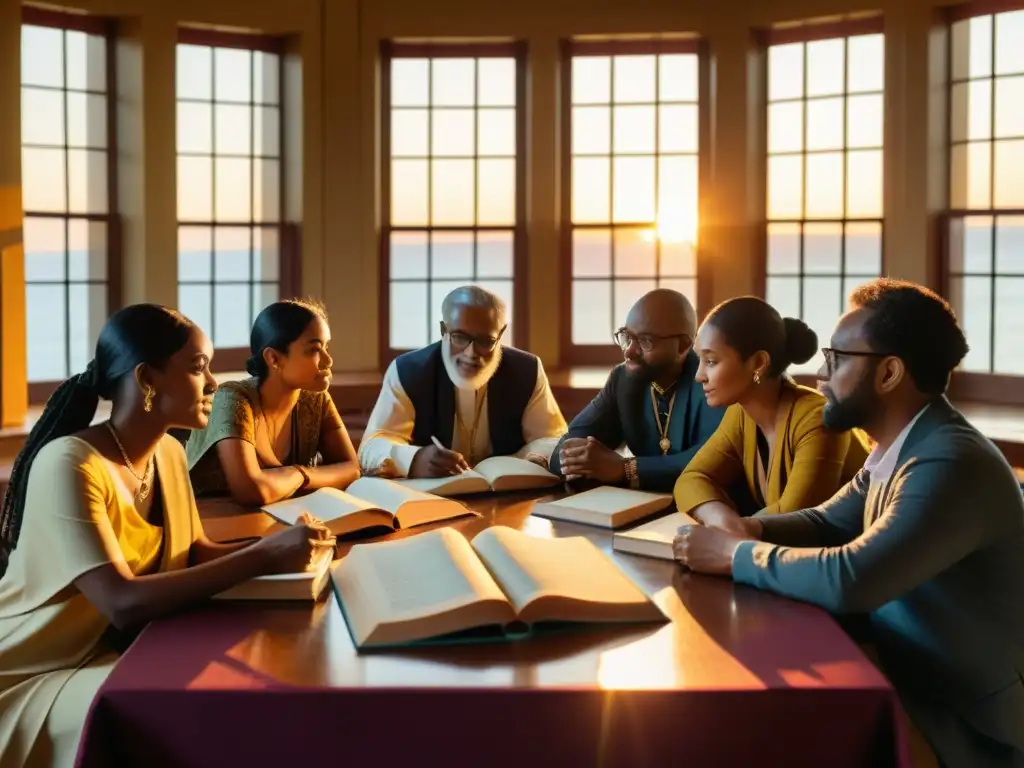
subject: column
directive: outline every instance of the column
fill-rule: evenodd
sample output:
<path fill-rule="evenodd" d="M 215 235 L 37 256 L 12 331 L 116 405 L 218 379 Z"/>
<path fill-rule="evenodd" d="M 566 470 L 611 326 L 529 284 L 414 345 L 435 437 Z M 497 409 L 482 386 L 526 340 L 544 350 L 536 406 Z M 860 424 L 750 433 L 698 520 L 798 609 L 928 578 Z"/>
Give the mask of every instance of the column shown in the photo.
<path fill-rule="evenodd" d="M 701 108 L 705 113 L 701 135 L 700 224 L 698 236 L 700 249 L 698 314 L 703 315 L 712 305 L 732 296 L 748 294 L 764 295 L 763 225 L 765 206 L 765 130 L 763 108 L 764 53 L 753 32 L 743 25 L 724 22 L 709 33 L 708 76 L 702 78 Z"/>
<path fill-rule="evenodd" d="M 534 37 L 529 40 L 527 76 L 527 101 L 519 107 L 527 112 L 527 146 L 517 150 L 526 153 L 527 171 L 527 207 L 525 229 L 528 233 L 528 271 L 526 275 L 516 275 L 517 285 L 525 280 L 529 311 L 529 332 L 526 347 L 539 356 L 546 368 L 554 368 L 560 363 L 560 306 L 568 292 L 561 288 L 571 280 L 571 275 L 562 275 L 559 228 L 569 224 L 559 220 L 561 191 L 559 141 L 561 135 L 559 41 L 556 34 Z"/>
<path fill-rule="evenodd" d="M 26 416 L 28 404 L 24 259 L 22 238 L 21 150 L 20 145 L 21 120 L 20 109 L 21 6 L 19 0 L 0 0 L 0 427 L 22 424 Z"/>
<path fill-rule="evenodd" d="M 173 307 L 177 306 L 177 202 L 176 101 L 175 79 L 177 26 L 164 10 L 154 10 L 138 17 L 123 19 L 119 27 L 116 64 L 118 101 L 117 119 L 118 139 L 118 187 L 121 222 L 122 303 L 156 302 Z"/>
<path fill-rule="evenodd" d="M 947 202 L 946 182 L 948 161 L 947 130 L 947 28 L 938 10 L 922 4 L 904 4 L 895 7 L 885 15 L 886 54 L 885 84 L 884 235 L 884 272 L 891 276 L 915 281 L 937 289 L 942 284 L 939 221 Z"/>

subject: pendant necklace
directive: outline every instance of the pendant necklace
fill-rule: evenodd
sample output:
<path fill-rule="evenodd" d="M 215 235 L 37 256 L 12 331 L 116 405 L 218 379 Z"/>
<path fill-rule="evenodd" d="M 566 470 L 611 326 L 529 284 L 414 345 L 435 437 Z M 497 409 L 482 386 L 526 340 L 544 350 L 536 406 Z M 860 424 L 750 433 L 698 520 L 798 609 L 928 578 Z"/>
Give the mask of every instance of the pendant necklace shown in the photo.
<path fill-rule="evenodd" d="M 677 391 L 673 391 L 672 395 L 669 401 L 668 409 L 664 425 L 662 424 L 654 386 L 652 385 L 650 392 L 651 401 L 658 430 L 660 437 L 658 445 L 661 451 L 662 455 L 667 455 L 671 447 L 671 442 L 668 436 L 668 431 Z"/>
<path fill-rule="evenodd" d="M 153 458 L 151 457 L 142 476 L 137 473 L 123 446 L 115 429 L 111 422 L 107 420 L 106 425 L 114 440 L 122 456 L 123 461 L 130 472 L 140 483 L 139 488 L 134 497 L 140 501 L 145 500 L 149 494 L 152 486 L 152 472 L 154 465 Z"/>

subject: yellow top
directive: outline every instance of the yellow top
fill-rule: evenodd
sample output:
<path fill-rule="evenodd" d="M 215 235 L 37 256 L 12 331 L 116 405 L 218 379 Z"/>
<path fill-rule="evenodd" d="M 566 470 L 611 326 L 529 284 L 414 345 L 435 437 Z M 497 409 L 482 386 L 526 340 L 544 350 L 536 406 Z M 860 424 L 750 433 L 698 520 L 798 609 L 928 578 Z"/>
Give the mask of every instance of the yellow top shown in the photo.
<path fill-rule="evenodd" d="M 89 704 L 117 658 L 103 638 L 110 622 L 75 588 L 75 580 L 86 572 L 112 562 L 124 561 L 135 575 L 187 568 L 192 543 L 203 534 L 189 480 L 184 450 L 172 436 L 165 436 L 154 454 L 165 527 L 153 526 L 136 511 L 130 490 L 109 471 L 106 460 L 87 442 L 77 437 L 58 438 L 45 446 L 36 457 L 30 470 L 25 513 L 17 547 L 11 554 L 7 572 L 0 581 L 0 714 L 0 765 L 71 764 Z"/>
<path fill-rule="evenodd" d="M 677 480 L 673 491 L 678 511 L 689 512 L 710 500 L 733 504 L 725 489 L 734 488 L 742 481 L 765 514 L 783 513 L 811 507 L 826 501 L 862 467 L 868 453 L 864 440 L 857 430 L 838 433 L 825 428 L 821 420 L 826 398 L 815 390 L 784 380 L 774 443 L 764 477 L 763 493 L 758 470 L 757 427 L 753 419 L 738 405 L 729 406 L 717 430 L 697 453 Z"/>

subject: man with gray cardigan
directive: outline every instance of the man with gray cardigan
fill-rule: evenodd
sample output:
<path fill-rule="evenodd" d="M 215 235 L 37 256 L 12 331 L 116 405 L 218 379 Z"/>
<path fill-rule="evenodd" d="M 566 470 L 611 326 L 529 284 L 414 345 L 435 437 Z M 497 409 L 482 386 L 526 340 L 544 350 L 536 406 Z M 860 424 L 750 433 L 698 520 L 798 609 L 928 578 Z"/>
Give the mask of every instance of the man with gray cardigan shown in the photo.
<path fill-rule="evenodd" d="M 837 430 L 861 427 L 878 443 L 860 474 L 820 507 L 782 515 L 726 520 L 721 528 L 684 527 L 674 542 L 675 557 L 694 571 L 730 575 L 736 581 L 819 605 L 835 613 L 867 613 L 881 664 L 899 693 L 905 708 L 942 765 L 953 767 L 1024 766 L 1024 498 L 1013 471 L 996 447 L 961 416 L 944 396 L 950 374 L 969 349 L 950 306 L 935 294 L 911 283 L 881 279 L 857 289 L 851 296 L 852 309 L 840 321 L 825 355 L 828 379 L 821 387 L 828 400 L 823 416 L 826 426 Z"/>

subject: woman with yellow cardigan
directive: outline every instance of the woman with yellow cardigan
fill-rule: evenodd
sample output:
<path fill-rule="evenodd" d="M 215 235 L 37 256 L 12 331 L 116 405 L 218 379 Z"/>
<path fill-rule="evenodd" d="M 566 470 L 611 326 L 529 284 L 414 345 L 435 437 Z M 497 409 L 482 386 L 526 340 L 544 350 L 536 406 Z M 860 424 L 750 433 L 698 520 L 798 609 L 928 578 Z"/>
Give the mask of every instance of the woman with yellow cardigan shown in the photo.
<path fill-rule="evenodd" d="M 821 422 L 826 398 L 814 389 L 798 385 L 784 373 L 789 365 L 807 362 L 817 351 L 817 336 L 801 319 L 783 318 L 773 307 L 756 297 L 741 297 L 724 302 L 711 311 L 699 329 L 694 347 L 701 360 L 695 377 L 703 386 L 708 405 L 728 408 L 718 428 L 690 462 L 675 484 L 674 495 L 678 510 L 689 514 L 705 524 L 726 527 L 739 515 L 784 513 L 814 506 L 828 499 L 860 469 L 869 451 L 858 434 L 853 432 L 831 432 Z"/>

